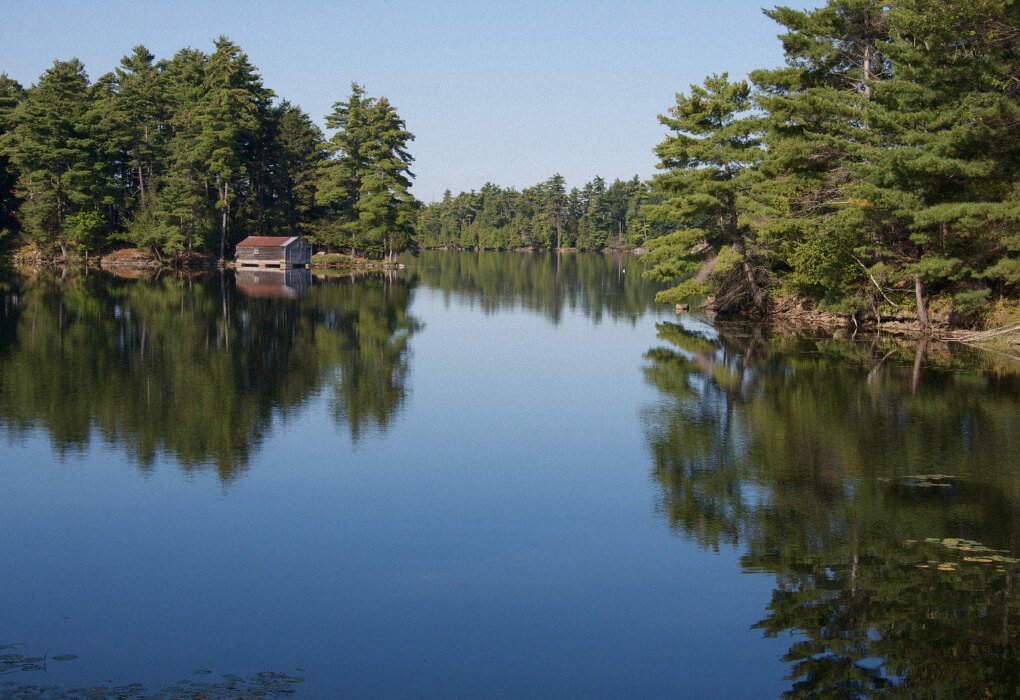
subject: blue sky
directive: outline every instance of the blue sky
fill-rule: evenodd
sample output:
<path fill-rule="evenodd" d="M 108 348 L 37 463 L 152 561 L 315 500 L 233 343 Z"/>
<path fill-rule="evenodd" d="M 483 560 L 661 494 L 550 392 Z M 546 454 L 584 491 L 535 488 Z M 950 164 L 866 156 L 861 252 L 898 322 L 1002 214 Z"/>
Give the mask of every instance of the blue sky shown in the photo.
<path fill-rule="evenodd" d="M 468 2 L 463 0 L 278 3 L 194 0 L 171 2 L 38 0 L 8 4 L 0 30 L 0 69 L 28 86 L 56 59 L 80 58 L 93 79 L 112 69 L 136 44 L 143 44 L 159 58 L 169 58 L 183 46 L 209 51 L 221 33 L 240 45 L 277 95 L 303 107 L 321 126 L 334 101 L 347 99 L 352 81 L 364 85 L 369 95 L 388 97 L 416 137 L 409 150 L 415 158 L 415 196 L 430 202 L 444 192 L 478 189 L 487 181 L 522 189 L 560 172 L 571 186 L 581 186 L 597 174 L 607 179 L 652 176 L 656 160 L 652 149 L 667 133 L 655 118 L 675 103 L 675 94 L 714 72 L 741 78 L 755 68 L 781 65 L 780 27 L 762 14 L 762 0 L 532 1 Z M 800 8 L 819 6 L 822 1 L 788 0 L 784 4 Z"/>

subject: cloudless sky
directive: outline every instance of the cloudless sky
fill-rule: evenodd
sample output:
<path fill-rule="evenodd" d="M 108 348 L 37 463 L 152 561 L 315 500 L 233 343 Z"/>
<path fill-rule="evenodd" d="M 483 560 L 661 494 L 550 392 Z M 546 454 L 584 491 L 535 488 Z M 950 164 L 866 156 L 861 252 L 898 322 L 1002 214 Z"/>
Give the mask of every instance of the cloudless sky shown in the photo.
<path fill-rule="evenodd" d="M 352 81 L 364 85 L 370 96 L 387 96 L 416 138 L 410 147 L 417 176 L 414 195 L 428 202 L 440 198 L 447 187 L 455 193 L 480 188 L 486 181 L 521 189 L 561 172 L 569 187 L 580 186 L 598 174 L 607 179 L 651 176 L 655 171 L 654 147 L 667 133 L 655 118 L 675 103 L 675 94 L 712 73 L 730 72 L 731 78 L 743 78 L 751 69 L 782 65 L 779 27 L 760 10 L 780 3 L 803 9 L 824 4 L 807 0 L 765 3 L 760 0 L 535 1 L 401 0 L 274 2 L 213 1 L 33 0 L 7 3 L 0 15 L 0 69 L 28 87 L 57 59 L 81 58 L 92 80 L 113 69 L 134 46 L 142 43 L 160 60 L 187 46 L 211 53 L 216 36 L 226 35 L 246 52 L 270 90 L 304 109 L 321 127 L 334 102 L 348 98 Z"/>

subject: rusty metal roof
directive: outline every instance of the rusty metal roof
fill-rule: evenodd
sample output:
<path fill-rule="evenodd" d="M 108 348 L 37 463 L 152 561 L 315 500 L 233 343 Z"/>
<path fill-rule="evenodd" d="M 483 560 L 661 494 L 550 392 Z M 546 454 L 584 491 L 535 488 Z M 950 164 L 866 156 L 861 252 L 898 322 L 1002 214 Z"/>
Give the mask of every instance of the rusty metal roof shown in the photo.
<path fill-rule="evenodd" d="M 293 241 L 297 241 L 297 237 L 288 237 L 251 236 L 246 238 L 237 244 L 239 246 L 262 247 L 284 247 Z"/>

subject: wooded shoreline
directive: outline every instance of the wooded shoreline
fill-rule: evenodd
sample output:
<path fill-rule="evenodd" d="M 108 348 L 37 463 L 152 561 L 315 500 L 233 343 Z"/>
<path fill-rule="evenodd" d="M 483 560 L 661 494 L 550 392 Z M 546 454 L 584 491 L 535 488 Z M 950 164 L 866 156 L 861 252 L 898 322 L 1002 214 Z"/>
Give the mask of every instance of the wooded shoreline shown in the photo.
<path fill-rule="evenodd" d="M 692 308 L 687 304 L 676 304 L 677 314 L 691 311 L 729 322 L 755 321 L 793 335 L 831 336 L 837 338 L 888 336 L 968 344 L 1002 353 L 1013 359 L 1020 360 L 1020 322 L 1003 319 L 1002 323 L 983 328 L 978 324 L 961 324 L 960 319 L 938 310 L 932 313 L 927 326 L 907 310 L 880 318 L 852 315 L 818 308 L 818 304 L 802 295 L 771 296 L 766 313 L 733 312 L 719 313 L 711 296 L 702 300 Z M 131 249 L 122 249 L 88 261 L 32 258 L 13 261 L 15 269 L 37 272 L 47 268 L 80 268 L 106 271 L 119 276 L 156 274 L 171 270 L 186 275 L 236 267 L 232 262 L 221 264 L 213 253 L 197 254 L 186 260 L 160 261 L 148 252 Z M 336 271 L 358 275 L 397 270 L 403 267 L 401 263 L 360 258 L 353 260 L 346 254 L 319 253 L 313 257 L 312 271 Z M 639 248 L 628 250 L 603 250 L 598 254 L 627 253 L 641 257 L 646 251 Z M 551 251 L 520 250 L 507 252 L 524 255 L 548 255 Z M 467 251 L 456 248 L 439 248 L 432 252 L 497 252 L 480 250 Z M 572 255 L 583 251 L 567 250 L 556 251 L 556 255 Z"/>

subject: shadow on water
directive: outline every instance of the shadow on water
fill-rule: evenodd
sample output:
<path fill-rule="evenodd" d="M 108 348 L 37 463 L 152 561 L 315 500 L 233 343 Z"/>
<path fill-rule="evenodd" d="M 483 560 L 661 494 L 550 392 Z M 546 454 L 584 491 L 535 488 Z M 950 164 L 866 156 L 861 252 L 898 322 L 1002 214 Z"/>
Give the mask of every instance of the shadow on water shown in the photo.
<path fill-rule="evenodd" d="M 237 279 L 229 272 L 186 277 L 169 274 L 134 274 L 127 279 L 102 273 L 75 275 L 52 271 L 5 277 L 0 310 L 0 424 L 12 435 L 44 429 L 60 454 L 82 452 L 96 436 L 126 451 L 142 469 L 149 469 L 160 455 L 168 455 L 188 470 L 213 465 L 222 479 L 231 480 L 244 470 L 260 446 L 274 419 L 285 419 L 317 394 L 326 393 L 335 422 L 356 441 L 370 431 L 384 431 L 404 402 L 410 338 L 420 326 L 407 312 L 415 281 L 382 276 L 311 281 L 307 271 L 294 270 L 272 280 Z"/>
<path fill-rule="evenodd" d="M 645 378 L 661 397 L 642 416 L 660 498 L 658 510 L 676 532 L 712 550 L 728 545 L 741 550 L 744 571 L 775 575 L 776 586 L 759 627 L 768 636 L 789 638 L 789 697 L 872 697 L 889 694 L 917 697 L 998 697 L 1019 692 L 1017 640 L 1020 633 L 1017 558 L 1020 547 L 1020 372 L 1014 367 L 982 368 L 975 355 L 936 345 L 877 340 L 862 342 L 799 339 L 770 335 L 758 327 L 718 324 L 714 327 L 686 318 L 657 326 L 662 344 L 646 352 Z"/>

